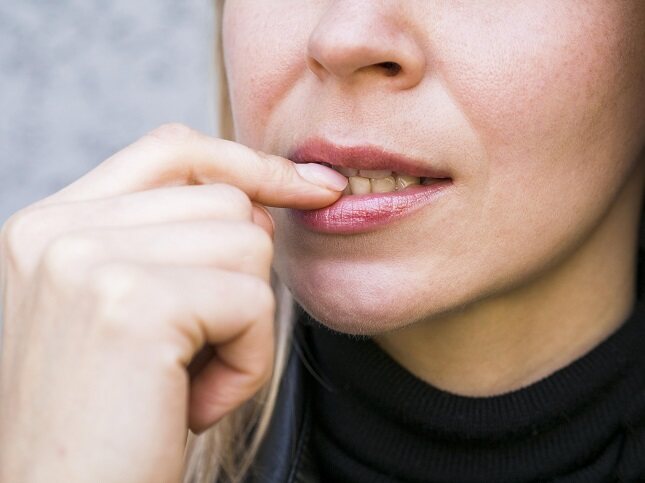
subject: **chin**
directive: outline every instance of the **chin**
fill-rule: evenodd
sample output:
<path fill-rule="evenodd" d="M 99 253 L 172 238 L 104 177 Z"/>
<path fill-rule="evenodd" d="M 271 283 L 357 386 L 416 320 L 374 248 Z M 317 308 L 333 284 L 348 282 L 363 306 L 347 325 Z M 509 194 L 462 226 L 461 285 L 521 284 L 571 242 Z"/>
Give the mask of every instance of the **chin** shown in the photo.
<path fill-rule="evenodd" d="M 335 331 L 349 334 L 370 336 L 389 331 L 408 324 L 401 320 L 401 316 L 380 310 L 376 307 L 360 303 L 353 303 L 347 300 L 338 300 L 334 297 L 308 297 L 291 289 L 296 301 L 315 319 L 323 325 Z"/>
<path fill-rule="evenodd" d="M 343 270 L 336 273 L 331 272 L 315 273 L 300 269 L 289 274 L 280 274 L 283 281 L 304 310 L 320 323 L 335 331 L 358 335 L 373 335 L 401 328 L 423 319 L 431 318 L 434 312 L 439 312 L 438 307 L 433 307 L 432 299 L 413 292 L 409 288 L 424 286 L 410 281 L 401 281 L 371 273 L 352 278 L 347 276 L 348 270 Z"/>

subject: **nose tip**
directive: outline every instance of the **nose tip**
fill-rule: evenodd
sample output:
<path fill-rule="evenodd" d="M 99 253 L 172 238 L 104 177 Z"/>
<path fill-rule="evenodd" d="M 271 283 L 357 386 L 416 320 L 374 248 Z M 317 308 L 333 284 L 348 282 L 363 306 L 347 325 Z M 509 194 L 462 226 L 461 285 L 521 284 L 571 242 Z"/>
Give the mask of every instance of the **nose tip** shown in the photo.
<path fill-rule="evenodd" d="M 328 11 L 316 26 L 310 36 L 307 47 L 307 66 L 322 81 L 332 78 L 348 83 L 356 82 L 359 77 L 389 83 L 401 89 L 411 88 L 418 84 L 424 76 L 426 65 L 425 53 L 412 37 L 400 26 L 406 22 L 396 22 L 393 13 L 382 11 L 375 7 L 363 6 L 362 9 L 350 12 Z"/>

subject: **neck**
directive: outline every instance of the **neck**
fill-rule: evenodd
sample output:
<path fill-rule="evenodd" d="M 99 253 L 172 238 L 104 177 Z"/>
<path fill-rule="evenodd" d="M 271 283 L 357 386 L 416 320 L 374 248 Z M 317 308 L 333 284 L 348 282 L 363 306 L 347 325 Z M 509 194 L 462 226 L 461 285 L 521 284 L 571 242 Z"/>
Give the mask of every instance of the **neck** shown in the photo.
<path fill-rule="evenodd" d="M 530 281 L 508 292 L 475 302 L 454 312 L 413 324 L 402 329 L 374 336 L 376 343 L 400 364 L 421 379 L 443 390 L 465 396 L 492 396 L 524 387 L 549 375 L 583 355 L 606 338 L 624 322 L 634 308 L 638 231 L 642 191 L 642 176 L 634 175 L 608 212 L 586 240 L 558 263 Z"/>

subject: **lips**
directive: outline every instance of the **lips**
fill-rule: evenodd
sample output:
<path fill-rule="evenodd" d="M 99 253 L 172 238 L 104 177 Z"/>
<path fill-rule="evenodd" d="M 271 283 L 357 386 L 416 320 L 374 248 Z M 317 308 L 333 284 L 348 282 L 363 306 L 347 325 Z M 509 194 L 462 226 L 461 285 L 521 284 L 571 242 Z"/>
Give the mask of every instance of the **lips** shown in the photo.
<path fill-rule="evenodd" d="M 452 179 L 448 171 L 439 167 L 430 165 L 426 161 L 390 152 L 373 145 L 352 146 L 346 147 L 333 144 L 321 138 L 312 138 L 291 151 L 286 157 L 297 163 L 308 163 L 315 162 L 327 165 L 341 171 L 345 168 L 351 168 L 368 172 L 372 170 L 388 170 L 404 175 L 430 179 L 430 183 L 412 185 L 399 190 L 381 193 L 357 194 L 343 195 L 333 204 L 323 208 L 311 210 L 289 210 L 290 217 L 305 228 L 318 232 L 340 234 L 352 234 L 376 230 L 408 216 L 439 201 L 449 190 L 452 185 Z"/>
<path fill-rule="evenodd" d="M 380 147 L 373 145 L 351 146 L 339 146 L 317 137 L 308 140 L 290 151 L 287 157 L 296 163 L 305 163 L 314 162 L 331 165 L 335 167 L 350 168 L 369 170 L 389 170 L 417 177 L 442 178 L 450 178 L 450 173 L 436 166 L 431 166 L 426 161 L 387 151 Z"/>

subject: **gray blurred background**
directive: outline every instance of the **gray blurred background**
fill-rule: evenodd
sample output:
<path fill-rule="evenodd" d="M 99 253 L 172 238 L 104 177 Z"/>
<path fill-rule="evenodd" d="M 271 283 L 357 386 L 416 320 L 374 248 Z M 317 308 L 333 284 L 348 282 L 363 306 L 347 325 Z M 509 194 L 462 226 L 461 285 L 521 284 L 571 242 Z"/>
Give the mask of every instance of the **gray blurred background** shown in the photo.
<path fill-rule="evenodd" d="M 211 134 L 216 129 L 214 111 L 213 36 L 214 16 L 212 0 L 23 0 L 14 3 L 7 0 L 0 3 L 0 225 L 15 211 L 60 189 L 93 168 L 103 160 L 156 126 L 165 122 L 178 121 Z"/>

